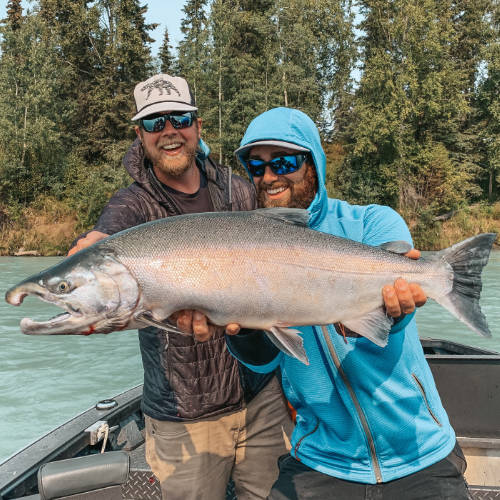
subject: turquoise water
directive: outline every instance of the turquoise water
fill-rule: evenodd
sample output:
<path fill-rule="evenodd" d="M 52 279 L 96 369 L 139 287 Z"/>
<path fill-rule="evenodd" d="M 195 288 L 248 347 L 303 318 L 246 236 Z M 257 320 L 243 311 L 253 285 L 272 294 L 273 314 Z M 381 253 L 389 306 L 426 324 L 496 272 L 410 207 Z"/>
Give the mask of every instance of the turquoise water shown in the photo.
<path fill-rule="evenodd" d="M 142 369 L 136 331 L 116 332 L 108 335 L 78 336 L 25 336 L 20 333 L 19 322 L 24 317 L 47 319 L 61 310 L 29 296 L 20 308 L 13 307 L 0 300 L 0 349 L 1 356 L 0 371 L 0 462 L 37 438 L 68 419 L 94 405 L 97 401 L 114 395 L 142 382 Z M 493 339 L 485 339 L 473 333 L 441 307 L 431 301 L 420 310 L 417 316 L 421 336 L 448 339 L 500 352 L 500 252 L 493 252 L 484 274 L 484 284 L 481 302 L 482 308 L 488 319 L 493 335 Z M 0 257 L 0 294 L 24 278 L 58 262 L 60 258 L 30 257 Z"/>

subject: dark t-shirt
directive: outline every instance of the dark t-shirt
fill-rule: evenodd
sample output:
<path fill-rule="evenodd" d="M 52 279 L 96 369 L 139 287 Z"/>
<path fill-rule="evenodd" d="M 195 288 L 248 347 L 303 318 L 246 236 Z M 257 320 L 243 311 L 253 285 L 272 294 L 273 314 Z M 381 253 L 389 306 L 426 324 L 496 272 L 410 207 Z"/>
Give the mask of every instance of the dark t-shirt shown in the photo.
<path fill-rule="evenodd" d="M 194 213 L 213 212 L 214 210 L 213 204 L 209 193 L 207 179 L 203 171 L 200 168 L 200 186 L 199 190 L 191 194 L 185 193 L 174 189 L 163 183 L 161 183 L 162 187 L 166 190 L 173 199 L 179 208 L 181 213 L 185 214 L 190 213 Z"/>

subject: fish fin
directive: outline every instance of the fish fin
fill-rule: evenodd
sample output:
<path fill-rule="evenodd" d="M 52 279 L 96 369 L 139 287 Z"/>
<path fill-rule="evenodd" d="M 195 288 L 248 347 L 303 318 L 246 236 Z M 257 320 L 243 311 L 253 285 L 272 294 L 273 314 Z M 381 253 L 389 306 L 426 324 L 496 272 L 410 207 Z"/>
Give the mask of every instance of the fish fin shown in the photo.
<path fill-rule="evenodd" d="M 301 336 L 301 332 L 299 330 L 274 326 L 269 331 L 265 331 L 268 337 L 274 345 L 286 354 L 297 359 L 303 363 L 309 366 L 309 361 L 303 346 L 303 340 Z"/>
<path fill-rule="evenodd" d="M 308 227 L 310 217 L 310 213 L 304 209 L 280 207 L 276 207 L 274 208 L 267 208 L 252 210 L 252 214 L 270 218 L 294 225 Z"/>
<path fill-rule="evenodd" d="M 493 233 L 484 233 L 458 243 L 431 256 L 432 260 L 441 259 L 448 263 L 453 270 L 453 284 L 452 289 L 447 295 L 439 297 L 433 297 L 436 301 L 475 332 L 486 337 L 492 337 L 485 317 L 480 308 L 479 300 L 482 287 L 481 274 L 483 267 L 487 264 L 490 252 L 497 235 Z"/>
<path fill-rule="evenodd" d="M 402 240 L 392 241 L 381 244 L 379 248 L 392 253 L 401 254 L 405 254 L 409 252 L 413 248 L 411 244 L 406 241 Z"/>
<path fill-rule="evenodd" d="M 175 326 L 166 320 L 160 321 L 155 319 L 149 311 L 143 311 L 134 315 L 134 319 L 140 322 L 142 322 L 150 326 L 153 326 L 169 332 L 179 334 L 185 336 L 192 336 L 180 330 Z"/>
<path fill-rule="evenodd" d="M 361 317 L 347 320 L 342 322 L 348 329 L 370 340 L 380 347 L 385 347 L 388 341 L 388 336 L 394 321 L 391 317 L 387 316 L 384 308 L 380 307 Z"/>

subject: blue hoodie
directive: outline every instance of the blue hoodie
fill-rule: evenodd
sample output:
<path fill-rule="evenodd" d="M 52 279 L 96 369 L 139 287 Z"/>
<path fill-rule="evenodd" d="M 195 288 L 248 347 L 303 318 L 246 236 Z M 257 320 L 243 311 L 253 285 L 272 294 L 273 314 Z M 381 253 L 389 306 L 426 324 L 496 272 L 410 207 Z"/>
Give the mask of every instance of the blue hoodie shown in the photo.
<path fill-rule="evenodd" d="M 332 325 L 302 327 L 304 346 L 310 361 L 309 367 L 279 351 L 271 361 L 259 365 L 228 337 L 228 345 L 231 352 L 252 370 L 263 373 L 280 367 L 285 395 L 297 412 L 296 426 L 292 436 L 292 456 L 317 471 L 345 480 L 373 484 L 398 479 L 427 467 L 446 457 L 453 449 L 456 439 L 440 399 L 420 343 L 413 313 L 394 325 L 386 347 L 380 348 L 365 337 L 341 337 Z M 241 142 L 241 146 L 261 140 L 279 140 L 293 143 L 311 150 L 318 177 L 318 191 L 309 208 L 311 215 L 310 226 L 314 229 L 374 246 L 390 241 L 405 240 L 411 243 L 410 233 L 402 218 L 391 208 L 377 205 L 355 206 L 343 201 L 328 198 L 325 185 L 326 161 L 317 128 L 308 116 L 297 110 L 286 108 L 275 108 L 260 115 L 251 122 Z"/>

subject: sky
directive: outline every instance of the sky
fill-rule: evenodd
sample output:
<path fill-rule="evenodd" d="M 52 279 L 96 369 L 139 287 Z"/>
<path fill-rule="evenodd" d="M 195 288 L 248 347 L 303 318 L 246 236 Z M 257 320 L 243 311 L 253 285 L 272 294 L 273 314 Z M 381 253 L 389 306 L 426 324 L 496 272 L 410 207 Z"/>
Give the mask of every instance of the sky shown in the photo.
<path fill-rule="evenodd" d="M 152 45 L 152 53 L 156 56 L 163 39 L 165 27 L 167 28 L 169 33 L 170 43 L 175 50 L 182 37 L 180 30 L 180 25 L 183 14 L 182 10 L 185 0 L 151 0 L 147 1 L 142 1 L 140 5 L 145 5 L 149 8 L 146 14 L 146 23 L 158 23 L 159 27 L 150 34 L 156 40 Z M 6 18 L 6 7 L 8 0 L 0 0 L 0 19 Z M 23 9 L 29 8 L 29 6 L 34 4 L 34 0 L 22 0 Z"/>

